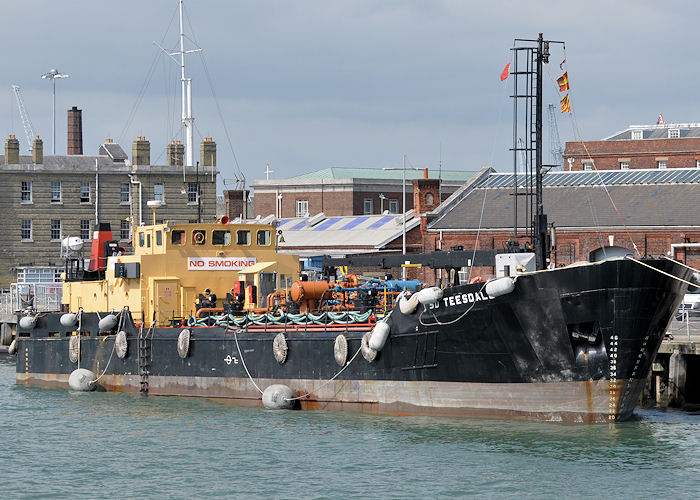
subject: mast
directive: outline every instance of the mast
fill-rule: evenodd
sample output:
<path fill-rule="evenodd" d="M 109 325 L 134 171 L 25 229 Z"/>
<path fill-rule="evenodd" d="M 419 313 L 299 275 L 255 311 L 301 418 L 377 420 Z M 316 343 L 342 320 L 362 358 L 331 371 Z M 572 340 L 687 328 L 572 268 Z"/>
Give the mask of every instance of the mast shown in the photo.
<path fill-rule="evenodd" d="M 548 63 L 550 54 L 549 49 L 550 44 L 563 42 L 544 40 L 541 32 L 536 40 L 516 39 L 512 48 L 514 63 L 513 79 L 514 91 L 512 96 L 514 100 L 513 150 L 514 171 L 514 236 L 518 237 L 518 205 L 521 196 L 525 198 L 525 209 L 530 227 L 530 242 L 535 253 L 537 270 L 541 270 L 547 267 L 550 252 L 549 245 L 547 216 L 544 212 L 543 203 L 543 176 L 553 165 L 543 165 L 543 65 Z M 517 164 L 519 151 L 523 153 L 526 170 L 522 186 L 518 186 Z M 520 138 L 518 132 L 518 123 L 522 119 L 525 138 Z M 518 99 L 522 99 L 526 102 L 521 117 L 518 106 Z M 520 59 L 524 59 L 521 64 L 525 69 L 521 70 L 518 63 Z"/>
<path fill-rule="evenodd" d="M 194 118 L 192 115 L 192 79 L 186 77 L 185 68 L 185 54 L 200 52 L 201 48 L 185 50 L 184 17 L 184 7 L 183 0 L 179 0 L 179 46 L 180 50 L 176 52 L 169 52 L 154 41 L 153 43 L 157 46 L 175 62 L 180 65 L 181 75 L 181 119 L 185 132 L 185 161 L 183 167 L 183 182 L 185 173 L 184 167 L 189 166 L 194 166 L 193 154 L 194 150 L 193 143 L 193 126 Z M 180 55 L 179 61 L 174 57 Z"/>

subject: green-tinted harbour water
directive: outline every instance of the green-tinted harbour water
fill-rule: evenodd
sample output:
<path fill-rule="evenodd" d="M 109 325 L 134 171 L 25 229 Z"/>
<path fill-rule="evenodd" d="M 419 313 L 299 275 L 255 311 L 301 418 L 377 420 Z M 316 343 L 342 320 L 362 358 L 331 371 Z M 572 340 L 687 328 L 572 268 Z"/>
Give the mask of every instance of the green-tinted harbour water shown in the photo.
<path fill-rule="evenodd" d="M 143 397 L 137 394 L 85 393 L 15 385 L 14 363 L 0 360 L 0 416 L 5 430 L 1 447 L 2 498 L 197 498 L 220 497 L 259 498 L 429 498 L 433 497 L 642 498 L 697 498 L 700 491 L 700 413 L 638 410 L 635 420 L 612 426 L 413 417 L 396 418 L 336 412 L 273 412 L 193 398 Z"/>

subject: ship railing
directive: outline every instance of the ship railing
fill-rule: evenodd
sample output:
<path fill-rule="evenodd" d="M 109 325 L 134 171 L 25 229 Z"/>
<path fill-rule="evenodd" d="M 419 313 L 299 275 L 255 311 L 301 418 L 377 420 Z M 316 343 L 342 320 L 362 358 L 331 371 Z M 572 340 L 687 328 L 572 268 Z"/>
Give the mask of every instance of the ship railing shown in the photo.
<path fill-rule="evenodd" d="M 60 311 L 62 307 L 62 283 L 10 283 L 10 289 L 0 292 L 0 311 L 5 314 L 13 314 L 24 309 L 31 308 L 37 311 L 46 312 Z"/>

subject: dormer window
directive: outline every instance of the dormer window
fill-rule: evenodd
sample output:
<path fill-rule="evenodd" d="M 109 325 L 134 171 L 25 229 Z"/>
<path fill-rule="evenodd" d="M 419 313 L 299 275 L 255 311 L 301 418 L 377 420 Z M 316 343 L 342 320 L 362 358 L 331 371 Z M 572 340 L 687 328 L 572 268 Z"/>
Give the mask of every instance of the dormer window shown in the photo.
<path fill-rule="evenodd" d="M 641 130 L 632 130 L 632 140 L 639 140 L 643 139 L 643 131 Z"/>
<path fill-rule="evenodd" d="M 669 139 L 673 139 L 680 138 L 680 130 L 678 129 L 669 129 L 668 132 L 668 137 Z"/>

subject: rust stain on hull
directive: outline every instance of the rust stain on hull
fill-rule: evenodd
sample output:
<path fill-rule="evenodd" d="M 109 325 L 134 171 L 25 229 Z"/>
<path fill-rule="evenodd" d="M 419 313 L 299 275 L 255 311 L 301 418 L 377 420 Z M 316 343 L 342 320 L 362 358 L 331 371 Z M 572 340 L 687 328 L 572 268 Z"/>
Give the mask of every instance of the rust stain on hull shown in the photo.
<path fill-rule="evenodd" d="M 327 385 L 315 380 L 257 379 L 256 383 L 263 388 L 276 382 L 287 385 L 299 396 L 310 393 L 299 401 L 303 410 L 338 410 L 399 416 L 409 415 L 525 419 L 578 422 L 610 422 L 609 389 L 607 381 L 526 384 L 486 384 L 441 382 L 340 381 Z M 149 396 L 174 396 L 201 397 L 248 406 L 262 407 L 260 394 L 248 379 L 220 377 L 151 376 L 149 378 Z M 139 375 L 104 375 L 100 380 L 100 388 L 105 391 L 139 393 Z M 23 373 L 17 375 L 18 383 L 26 379 L 27 383 L 51 387 L 68 387 L 68 375 Z M 620 398 L 616 400 L 614 420 L 628 418 L 634 408 L 634 402 Z M 633 393 L 643 385 L 638 380 L 626 381 L 617 380 L 618 388 L 630 383 L 629 393 Z"/>

